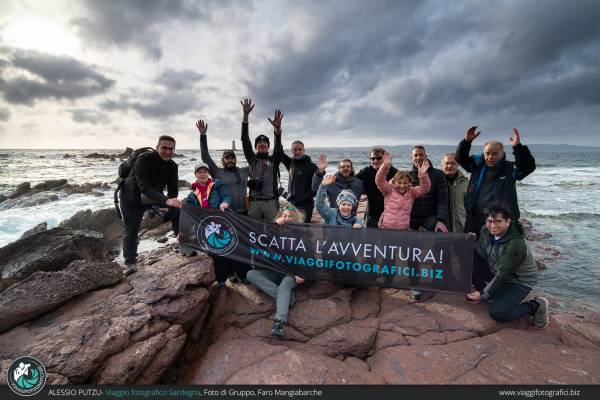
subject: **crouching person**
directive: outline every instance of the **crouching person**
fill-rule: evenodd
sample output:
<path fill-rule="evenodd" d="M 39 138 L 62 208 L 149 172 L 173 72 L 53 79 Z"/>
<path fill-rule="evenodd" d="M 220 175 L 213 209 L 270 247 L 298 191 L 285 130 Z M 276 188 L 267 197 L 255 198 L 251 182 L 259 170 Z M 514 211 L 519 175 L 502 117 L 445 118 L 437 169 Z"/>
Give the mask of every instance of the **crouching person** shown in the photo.
<path fill-rule="evenodd" d="M 528 315 L 533 316 L 533 323 L 536 328 L 541 329 L 545 328 L 549 322 L 548 300 L 543 297 L 538 297 L 526 302 L 522 302 L 537 282 L 538 272 L 532 252 L 525 240 L 524 230 L 521 224 L 516 220 L 511 219 L 510 211 L 504 205 L 493 203 L 485 212 L 485 224 L 475 248 L 476 255 L 474 260 L 473 281 L 476 290 L 465 297 L 465 301 L 472 303 L 478 303 L 481 299 L 490 303 L 490 317 L 499 322 L 509 322 Z"/>
<path fill-rule="evenodd" d="M 270 334 L 271 336 L 284 337 L 284 326 L 287 321 L 289 309 L 295 304 L 295 300 L 292 291 L 299 284 L 304 283 L 304 278 L 265 268 L 256 267 L 247 273 L 247 280 L 276 300 L 276 316 Z M 304 217 L 295 206 L 288 206 L 281 211 L 279 217 L 274 221 L 278 224 L 295 223 L 303 223 Z"/>

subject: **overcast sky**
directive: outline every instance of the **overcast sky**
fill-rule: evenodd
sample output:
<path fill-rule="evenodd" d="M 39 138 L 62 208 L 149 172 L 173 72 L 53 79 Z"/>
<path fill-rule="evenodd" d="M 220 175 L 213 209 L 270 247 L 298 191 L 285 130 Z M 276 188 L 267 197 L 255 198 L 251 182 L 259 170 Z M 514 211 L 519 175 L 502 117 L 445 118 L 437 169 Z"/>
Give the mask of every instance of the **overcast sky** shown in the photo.
<path fill-rule="evenodd" d="M 300 138 L 310 147 L 457 143 L 470 125 L 480 125 L 484 138 L 507 141 L 513 127 L 519 128 L 524 143 L 564 143 L 600 146 L 600 0 L 433 1 L 353 1 L 178 1 L 174 0 L 0 1 L 0 148 L 118 148 L 154 145 L 159 134 L 171 134 L 177 139 L 178 148 L 196 148 L 198 143 L 194 123 L 198 118 L 208 121 L 209 147 L 221 149 L 240 137 L 241 99 L 249 96 L 257 104 L 250 117 L 252 135 L 272 132 L 267 119 L 277 107 L 283 110 L 284 144 Z"/>

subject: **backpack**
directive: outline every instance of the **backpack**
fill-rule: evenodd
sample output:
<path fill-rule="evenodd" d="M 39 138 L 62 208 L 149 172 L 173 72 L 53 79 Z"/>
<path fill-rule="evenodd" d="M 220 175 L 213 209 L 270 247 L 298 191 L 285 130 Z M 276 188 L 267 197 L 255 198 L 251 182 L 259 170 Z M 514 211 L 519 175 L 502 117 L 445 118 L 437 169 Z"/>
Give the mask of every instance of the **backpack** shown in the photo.
<path fill-rule="evenodd" d="M 115 206 L 119 219 L 122 219 L 122 215 L 118 203 L 118 194 L 124 184 L 126 178 L 130 176 L 133 171 L 133 166 L 138 157 L 143 154 L 149 152 L 153 152 L 155 149 L 148 147 L 144 147 L 136 150 L 131 153 L 126 160 L 121 163 L 118 168 L 118 177 L 120 178 L 120 182 L 114 192 L 114 200 Z"/>

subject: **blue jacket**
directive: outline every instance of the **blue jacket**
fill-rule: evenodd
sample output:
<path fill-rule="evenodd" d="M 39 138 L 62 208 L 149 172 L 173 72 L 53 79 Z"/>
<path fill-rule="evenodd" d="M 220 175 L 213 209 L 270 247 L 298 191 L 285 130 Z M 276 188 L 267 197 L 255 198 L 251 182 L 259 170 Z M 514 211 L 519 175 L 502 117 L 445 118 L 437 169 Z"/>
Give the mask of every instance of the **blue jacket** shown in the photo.
<path fill-rule="evenodd" d="M 329 207 L 326 203 L 326 199 L 327 193 L 326 186 L 320 185 L 316 197 L 316 206 L 317 210 L 325 222 L 325 224 L 332 225 L 340 225 L 345 226 L 352 227 L 352 224 L 344 221 L 338 217 L 339 210 L 337 208 L 333 208 Z M 357 223 L 364 227 L 364 224 L 362 220 L 356 216 L 355 211 L 354 214 L 356 217 L 354 223 Z"/>
<path fill-rule="evenodd" d="M 224 202 L 228 203 L 231 207 L 232 202 L 232 198 L 229 191 L 228 187 L 220 179 L 215 179 L 208 198 L 210 208 L 218 209 L 221 203 Z M 185 201 L 189 204 L 199 207 L 201 207 L 197 198 L 193 190 L 187 197 Z"/>

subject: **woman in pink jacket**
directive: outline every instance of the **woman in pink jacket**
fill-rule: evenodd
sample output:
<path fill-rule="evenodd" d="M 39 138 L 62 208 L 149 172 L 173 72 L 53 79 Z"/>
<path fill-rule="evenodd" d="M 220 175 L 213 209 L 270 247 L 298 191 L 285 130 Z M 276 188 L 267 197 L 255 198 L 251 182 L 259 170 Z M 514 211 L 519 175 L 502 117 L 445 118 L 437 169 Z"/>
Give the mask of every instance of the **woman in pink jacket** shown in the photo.
<path fill-rule="evenodd" d="M 412 206 L 415 199 L 423 196 L 431 189 L 431 182 L 427 173 L 430 163 L 426 159 L 418 169 L 420 186 L 412 187 L 410 173 L 405 170 L 398 171 L 389 182 L 385 180 L 386 175 L 391 167 L 391 156 L 387 151 L 383 157 L 383 163 L 376 174 L 375 181 L 377 186 L 384 196 L 384 211 L 380 218 L 378 226 L 383 229 L 409 230 L 410 217 Z"/>

